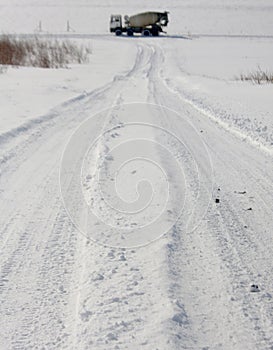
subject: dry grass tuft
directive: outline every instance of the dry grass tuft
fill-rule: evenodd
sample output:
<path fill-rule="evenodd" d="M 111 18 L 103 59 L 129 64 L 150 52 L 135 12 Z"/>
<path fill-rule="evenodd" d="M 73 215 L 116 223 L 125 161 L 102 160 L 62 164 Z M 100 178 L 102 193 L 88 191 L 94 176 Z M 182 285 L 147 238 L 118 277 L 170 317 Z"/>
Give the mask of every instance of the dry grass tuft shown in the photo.
<path fill-rule="evenodd" d="M 67 40 L 46 39 L 32 38 L 21 39 L 8 35 L 0 36 L 0 65 L 29 66 L 47 68 L 65 68 L 70 63 L 83 63 L 87 62 L 91 51 L 88 47 L 80 46 Z"/>
<path fill-rule="evenodd" d="M 263 71 L 259 66 L 257 71 L 246 74 L 241 74 L 239 78 L 237 76 L 236 80 L 247 81 L 249 81 L 255 84 L 269 83 L 273 83 L 273 73 L 267 71 Z"/>

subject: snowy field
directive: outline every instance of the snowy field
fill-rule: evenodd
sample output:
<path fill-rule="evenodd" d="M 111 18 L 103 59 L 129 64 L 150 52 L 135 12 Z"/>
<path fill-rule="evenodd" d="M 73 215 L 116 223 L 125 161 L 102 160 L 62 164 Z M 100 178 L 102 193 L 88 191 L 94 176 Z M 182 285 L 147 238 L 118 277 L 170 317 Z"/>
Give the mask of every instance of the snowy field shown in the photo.
<path fill-rule="evenodd" d="M 69 39 L 92 49 L 88 63 L 50 70 L 26 67 L 0 67 L 0 306 L 0 349 L 159 349 L 224 350 L 273 349 L 273 272 L 272 267 L 273 189 L 273 85 L 239 81 L 238 76 L 259 70 L 273 72 L 273 4 L 271 0 L 251 1 L 184 0 L 155 1 L 71 0 L 0 0 L 0 32 L 31 36 L 35 34 Z M 116 37 L 108 32 L 110 13 L 132 14 L 153 9 L 170 11 L 170 21 L 166 34 L 158 38 Z M 250 287 L 253 283 L 259 285 L 259 293 L 251 292 Z M 71 31 L 66 31 L 68 20 Z"/>

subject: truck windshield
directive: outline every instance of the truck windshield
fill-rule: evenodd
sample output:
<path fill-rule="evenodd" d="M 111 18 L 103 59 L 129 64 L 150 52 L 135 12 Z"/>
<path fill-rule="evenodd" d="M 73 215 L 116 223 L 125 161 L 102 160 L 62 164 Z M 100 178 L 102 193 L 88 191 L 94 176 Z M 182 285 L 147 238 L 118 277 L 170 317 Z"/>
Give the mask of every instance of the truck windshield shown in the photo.
<path fill-rule="evenodd" d="M 111 22 L 119 22 L 119 18 L 117 17 L 112 17 L 111 20 Z"/>

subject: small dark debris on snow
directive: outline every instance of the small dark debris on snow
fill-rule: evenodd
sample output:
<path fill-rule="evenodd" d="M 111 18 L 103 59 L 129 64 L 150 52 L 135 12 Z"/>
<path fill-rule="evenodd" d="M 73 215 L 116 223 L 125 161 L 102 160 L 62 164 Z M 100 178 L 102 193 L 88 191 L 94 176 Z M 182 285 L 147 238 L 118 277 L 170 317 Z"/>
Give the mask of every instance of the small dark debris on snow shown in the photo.
<path fill-rule="evenodd" d="M 251 211 L 252 209 L 252 207 L 250 207 L 247 209 L 245 210 Z"/>
<path fill-rule="evenodd" d="M 246 194 L 246 191 L 239 191 L 238 194 Z"/>
<path fill-rule="evenodd" d="M 250 291 L 253 292 L 260 292 L 259 286 L 255 284 L 252 284 L 250 288 Z"/>
<path fill-rule="evenodd" d="M 218 199 L 217 197 L 215 200 L 215 203 L 219 203 L 220 201 L 219 197 Z"/>

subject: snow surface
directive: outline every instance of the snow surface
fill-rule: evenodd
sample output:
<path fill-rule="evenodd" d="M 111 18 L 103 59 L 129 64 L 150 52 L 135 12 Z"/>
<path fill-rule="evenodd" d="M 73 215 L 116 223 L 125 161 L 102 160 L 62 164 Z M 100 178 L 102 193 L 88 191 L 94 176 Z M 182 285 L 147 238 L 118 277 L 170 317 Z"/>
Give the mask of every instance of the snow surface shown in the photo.
<path fill-rule="evenodd" d="M 273 177 L 272 157 L 273 151 L 273 86 L 264 84 L 259 85 L 235 80 L 239 75 L 261 69 L 273 71 L 272 1 L 186 1 L 141 1 L 33 0 L 0 1 L 1 31 L 29 35 L 34 34 L 40 20 L 45 34 L 60 38 L 65 37 L 93 48 L 89 63 L 56 70 L 10 67 L 0 74 L 0 201 L 1 205 L 0 228 L 0 349 L 257 349 L 273 349 L 272 195 Z M 158 38 L 116 37 L 107 32 L 110 13 L 129 14 L 152 9 L 170 10 L 168 34 Z M 75 31 L 65 34 L 67 19 Z M 251 284 L 259 285 L 259 293 L 251 293 Z"/>

